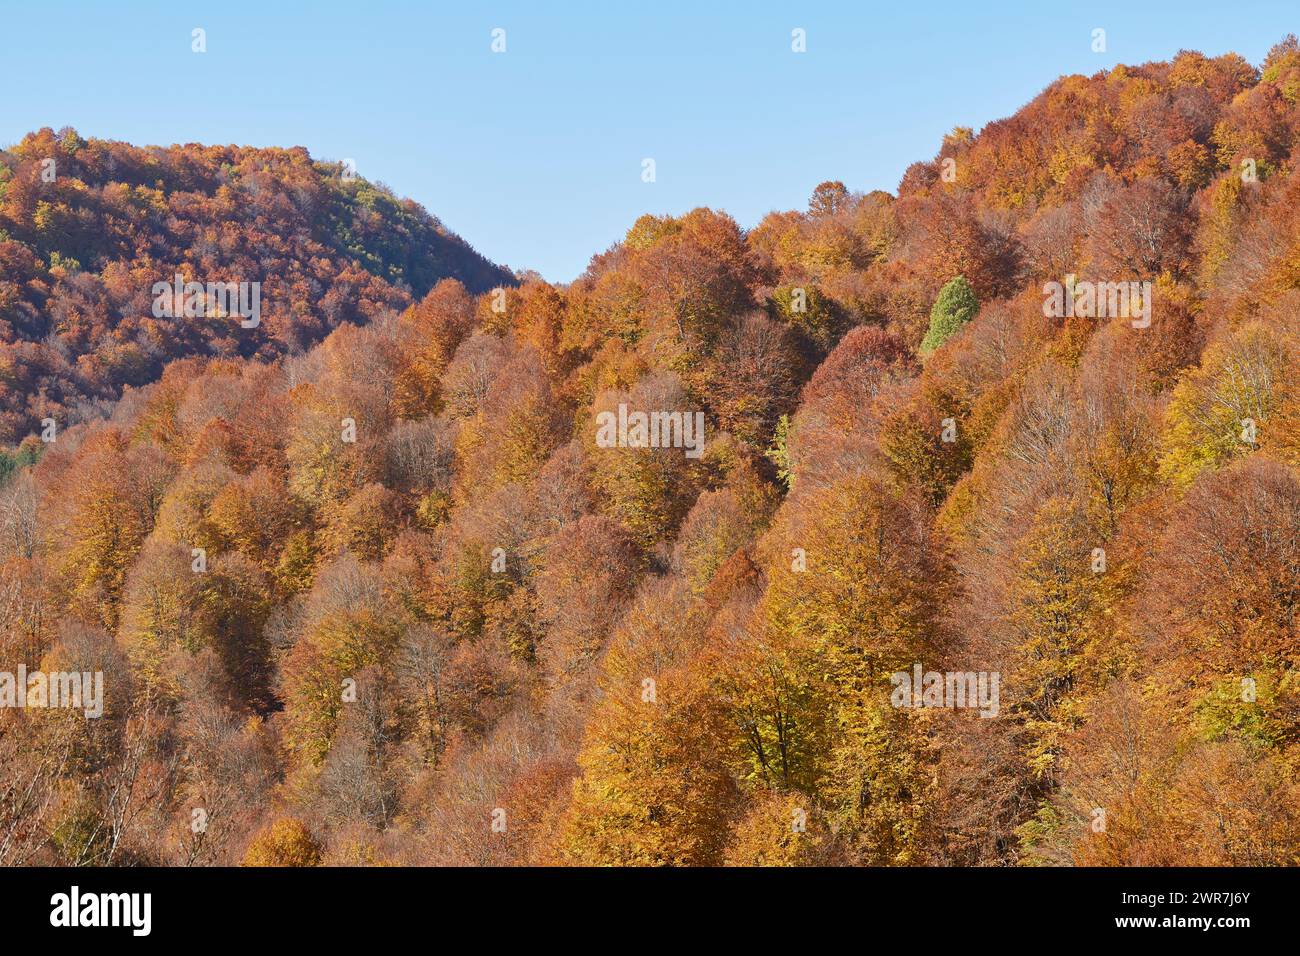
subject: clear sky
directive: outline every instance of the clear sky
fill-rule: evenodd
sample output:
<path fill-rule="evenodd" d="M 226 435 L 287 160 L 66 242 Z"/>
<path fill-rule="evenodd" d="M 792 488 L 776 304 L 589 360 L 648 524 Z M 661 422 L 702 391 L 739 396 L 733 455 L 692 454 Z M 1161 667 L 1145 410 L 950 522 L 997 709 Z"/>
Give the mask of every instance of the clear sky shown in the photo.
<path fill-rule="evenodd" d="M 304 146 L 318 159 L 354 159 L 360 174 L 417 200 L 489 258 L 515 268 L 533 268 L 552 281 L 569 281 L 645 212 L 679 213 L 702 204 L 726 210 L 749 228 L 771 209 L 801 208 L 818 181 L 841 178 L 851 189 L 894 189 L 908 163 L 933 156 L 945 131 L 1008 116 L 1058 76 L 1171 57 L 1180 49 L 1240 53 L 1255 65 L 1286 32 L 1300 32 L 1300 4 L 1289 2 L 1018 2 L 687 2 L 446 2 L 233 0 L 219 3 L 0 1 L 0 144 L 9 145 L 34 128 L 73 126 L 83 135 L 147 144 L 196 142 Z M 191 30 L 206 30 L 207 53 L 191 52 Z M 807 53 L 791 52 L 791 30 L 806 30 Z M 1092 52 L 1092 30 L 1106 29 L 1106 53 Z M 491 31 L 505 29 L 506 53 L 493 54 Z M 656 160 L 656 182 L 641 181 L 645 157 Z"/>

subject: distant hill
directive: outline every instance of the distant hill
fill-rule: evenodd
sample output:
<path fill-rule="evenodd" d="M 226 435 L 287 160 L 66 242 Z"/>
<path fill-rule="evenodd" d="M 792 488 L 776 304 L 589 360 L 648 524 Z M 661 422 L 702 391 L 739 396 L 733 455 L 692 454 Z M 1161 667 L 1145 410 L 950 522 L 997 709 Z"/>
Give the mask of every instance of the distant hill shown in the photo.
<path fill-rule="evenodd" d="M 56 133 L 47 128 L 30 134 L 0 157 L 0 442 L 21 438 L 48 416 L 67 422 L 83 403 L 114 400 L 124 386 L 153 382 L 171 359 L 207 355 L 269 358 L 306 348 L 342 323 L 361 323 L 388 309 L 400 310 L 422 297 L 442 278 L 456 278 L 474 293 L 514 281 L 509 271 L 488 261 L 419 206 L 351 173 L 340 164 L 315 162 L 306 150 L 188 144 L 162 148 L 83 138 L 69 128 Z M 155 317 L 153 285 L 179 275 L 186 281 L 260 283 L 260 321 L 255 329 L 214 318 Z"/>

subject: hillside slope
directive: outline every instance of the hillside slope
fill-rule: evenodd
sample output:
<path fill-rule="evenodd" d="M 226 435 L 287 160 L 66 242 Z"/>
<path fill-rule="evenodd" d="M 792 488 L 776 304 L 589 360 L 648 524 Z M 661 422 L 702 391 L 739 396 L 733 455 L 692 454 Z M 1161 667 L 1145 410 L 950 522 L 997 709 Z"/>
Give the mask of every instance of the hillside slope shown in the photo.
<path fill-rule="evenodd" d="M 366 322 L 388 309 L 402 309 L 444 278 L 455 278 L 476 292 L 514 281 L 507 271 L 488 262 L 416 204 L 352 175 L 341 166 L 314 162 L 305 150 L 186 145 L 160 148 L 81 138 L 74 130 L 43 129 L 0 155 L 0 441 L 16 441 L 48 416 L 65 422 L 81 403 L 115 399 L 123 386 L 155 381 L 168 361 L 191 356 L 271 357 L 307 348 L 339 324 Z M 260 283 L 260 324 L 254 329 L 218 317 L 175 319 L 153 313 L 155 282 L 172 282 L 179 272 L 185 281 Z"/>
<path fill-rule="evenodd" d="M 401 312 L 338 327 L 301 356 L 187 358 L 47 447 L 32 439 L 0 499 L 0 660 L 105 673 L 106 716 L 0 709 L 0 863 L 796 865 L 1298 865 L 1300 853 L 1300 44 L 1287 37 L 1258 70 L 1238 57 L 1197 55 L 1056 81 L 1011 119 L 952 134 L 890 194 L 818 185 L 805 211 L 774 212 L 748 233 L 719 210 L 642 217 L 567 288 L 531 279 L 494 296 L 446 278 Z M 909 693 L 916 673 L 941 675 L 936 696 Z M 969 676 L 974 699 L 947 697 L 948 675 Z M 641 442 L 637 415 L 678 424 Z"/>

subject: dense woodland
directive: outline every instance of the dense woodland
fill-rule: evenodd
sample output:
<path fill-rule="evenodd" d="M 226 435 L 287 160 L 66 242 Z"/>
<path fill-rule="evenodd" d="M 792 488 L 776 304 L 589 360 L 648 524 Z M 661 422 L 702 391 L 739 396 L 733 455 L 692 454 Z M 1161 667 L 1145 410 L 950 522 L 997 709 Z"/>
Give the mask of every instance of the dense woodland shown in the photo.
<path fill-rule="evenodd" d="M 270 359 L 308 349 L 341 323 L 363 323 L 413 304 L 443 278 L 454 277 L 475 293 L 512 280 L 509 273 L 487 262 L 418 206 L 360 178 L 347 164 L 314 163 L 305 150 L 197 146 L 149 148 L 82 138 L 73 130 L 40 130 L 0 156 L 0 441 L 17 441 L 47 415 L 67 423 L 103 415 L 125 387 L 155 382 L 168 362 L 190 356 Z M 260 327 L 246 330 L 236 321 L 179 322 L 153 316 L 151 286 L 179 274 L 204 281 L 260 281 L 265 305 Z"/>
<path fill-rule="evenodd" d="M 0 862 L 91 864 L 1135 865 L 1300 864 L 1300 45 L 1289 37 L 1257 69 L 1239 57 L 1199 55 L 1058 80 L 1010 119 L 947 135 L 934 159 L 910 166 L 895 195 L 821 184 L 804 211 L 773 212 L 748 233 L 720 211 L 644 217 L 564 288 L 489 267 L 415 207 L 290 151 L 185 146 L 158 151 L 35 133 L 0 162 L 0 300 L 5 426 L 13 439 L 0 505 L 0 662 L 105 672 L 108 710 L 99 721 L 61 710 L 0 710 Z M 261 331 L 148 317 L 148 285 L 179 265 L 264 273 L 283 289 Z M 619 406 L 705 412 L 708 439 L 699 458 L 673 448 L 597 447 L 595 415 Z M 925 668 L 1001 673 L 1001 713 L 892 707 L 890 673 Z M 1066 278 L 1153 283 L 1152 322 L 1045 315 L 1043 288 Z M 59 157 L 58 185 L 41 184 L 36 168 L 47 154 Z M 41 442 L 33 420 L 58 418 L 57 441 Z"/>

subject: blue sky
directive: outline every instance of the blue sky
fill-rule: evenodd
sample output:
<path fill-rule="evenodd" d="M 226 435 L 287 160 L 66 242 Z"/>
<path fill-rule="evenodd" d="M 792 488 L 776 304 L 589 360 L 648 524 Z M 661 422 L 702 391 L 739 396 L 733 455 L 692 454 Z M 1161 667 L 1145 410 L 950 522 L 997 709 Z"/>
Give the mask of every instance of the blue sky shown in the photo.
<path fill-rule="evenodd" d="M 771 209 L 801 208 L 818 181 L 841 178 L 852 189 L 894 188 L 908 163 L 933 156 L 942 135 L 956 125 L 976 127 L 1011 113 L 1058 76 L 1171 57 L 1181 48 L 1240 53 L 1257 66 L 1271 45 L 1300 26 L 1296 3 L 1059 3 L 901 2 L 541 2 L 330 2 L 114 3 L 6 2 L 0 12 L 0 53 L 5 89 L 0 96 L 0 145 L 42 126 L 74 126 L 84 135 L 148 144 L 191 142 L 306 146 L 317 159 L 355 159 L 359 173 L 418 201 L 492 260 L 568 282 L 645 212 L 679 213 L 702 204 L 726 210 L 749 228 Z M 191 53 L 191 29 L 206 29 L 207 53 Z M 807 53 L 791 53 L 791 30 L 806 30 Z M 491 52 L 491 30 L 506 29 L 506 53 Z M 1092 30 L 1106 29 L 1107 52 L 1092 52 Z M 656 183 L 642 182 L 642 159 L 656 160 Z"/>

